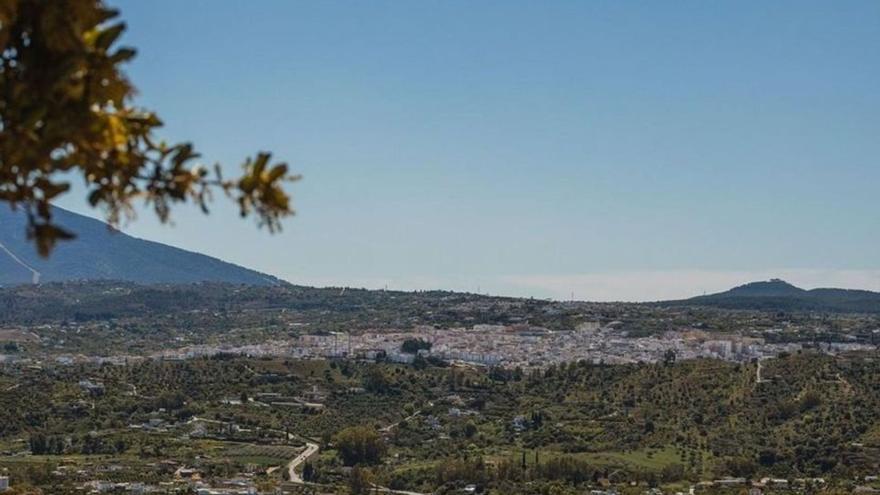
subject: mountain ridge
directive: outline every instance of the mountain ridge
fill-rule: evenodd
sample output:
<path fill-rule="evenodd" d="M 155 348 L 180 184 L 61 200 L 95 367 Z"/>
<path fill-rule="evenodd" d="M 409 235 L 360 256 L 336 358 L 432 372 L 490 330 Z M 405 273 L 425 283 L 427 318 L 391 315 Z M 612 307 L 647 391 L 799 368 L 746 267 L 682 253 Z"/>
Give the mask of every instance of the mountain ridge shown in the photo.
<path fill-rule="evenodd" d="M 683 300 L 665 301 L 658 303 L 663 305 L 696 306 L 708 306 L 729 309 L 833 312 L 880 313 L 880 293 L 866 290 L 831 288 L 817 288 L 809 290 L 797 287 L 780 279 L 771 279 L 767 281 L 757 281 L 738 286 L 720 293 L 698 296 Z"/>
<path fill-rule="evenodd" d="M 76 234 L 77 239 L 59 244 L 49 258 L 41 258 L 25 235 L 26 217 L 22 211 L 14 211 L 0 204 L 0 285 L 4 286 L 43 282 L 58 282 L 78 280 L 120 280 L 143 284 L 215 282 L 255 285 L 278 285 L 286 283 L 275 277 L 209 256 L 128 235 L 113 228 L 103 222 L 53 206 L 53 215 L 57 223 Z"/>

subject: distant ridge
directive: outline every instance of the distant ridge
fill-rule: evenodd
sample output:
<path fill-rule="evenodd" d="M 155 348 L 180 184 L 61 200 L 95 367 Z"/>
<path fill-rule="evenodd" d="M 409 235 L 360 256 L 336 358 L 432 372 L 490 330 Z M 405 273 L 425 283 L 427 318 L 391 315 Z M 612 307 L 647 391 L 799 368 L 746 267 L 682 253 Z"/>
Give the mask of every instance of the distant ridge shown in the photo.
<path fill-rule="evenodd" d="M 808 291 L 797 287 L 781 279 L 770 279 L 772 280 L 748 283 L 734 288 L 722 294 L 726 294 L 731 296 L 748 297 L 776 297 L 801 296 Z"/>
<path fill-rule="evenodd" d="M 771 310 L 786 311 L 848 312 L 859 313 L 880 313 L 880 293 L 864 290 L 856 290 L 829 288 L 821 288 L 806 290 L 779 279 L 772 279 L 768 281 L 754 282 L 739 286 L 724 292 L 674 301 L 666 301 L 658 304 L 671 305 L 707 306 L 731 309 Z"/>
<path fill-rule="evenodd" d="M 52 211 L 57 224 L 77 234 L 77 239 L 59 244 L 48 260 L 38 256 L 32 243 L 26 239 L 25 231 L 26 219 L 22 211 L 13 212 L 5 203 L 0 203 L 0 286 L 47 282 L 79 280 L 118 280 L 144 284 L 169 283 L 221 282 L 254 285 L 279 285 L 285 283 L 274 277 L 211 257 L 158 243 L 139 239 L 112 229 L 105 223 L 56 207 Z"/>

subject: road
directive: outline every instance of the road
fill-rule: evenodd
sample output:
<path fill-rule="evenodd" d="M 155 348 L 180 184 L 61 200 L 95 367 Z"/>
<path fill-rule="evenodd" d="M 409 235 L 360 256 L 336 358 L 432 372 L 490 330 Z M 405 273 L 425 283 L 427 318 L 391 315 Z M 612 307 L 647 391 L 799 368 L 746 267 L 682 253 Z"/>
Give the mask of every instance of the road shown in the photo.
<path fill-rule="evenodd" d="M 290 482 L 298 484 L 305 484 L 305 482 L 296 471 L 296 468 L 302 464 L 311 456 L 319 450 L 319 445 L 311 442 L 306 442 L 306 449 L 295 458 L 288 464 L 288 473 Z"/>
<path fill-rule="evenodd" d="M 291 460 L 288 466 L 289 482 L 297 484 L 307 484 L 295 470 L 315 453 L 320 449 L 319 445 L 315 443 L 306 441 L 306 449 L 295 458 Z M 194 416 L 186 423 L 188 424 L 199 421 L 208 423 L 219 424 L 229 424 L 226 422 L 214 420 Z M 296 437 L 290 433 L 286 433 L 289 441 Z M 283 434 L 285 433 L 279 430 L 267 429 L 271 431 Z"/>
<path fill-rule="evenodd" d="M 313 484 L 303 480 L 301 476 L 296 470 L 309 458 L 320 450 L 320 446 L 316 443 L 310 441 L 306 441 L 306 449 L 288 463 L 287 467 L 289 482 L 293 484 L 308 485 Z M 395 490 L 377 485 L 373 485 L 373 489 L 378 492 L 396 495 L 429 495 L 424 493 L 401 490 Z M 198 421 L 217 424 L 226 424 L 225 422 L 203 418 L 199 418 L 194 416 L 186 424 Z M 398 422 L 383 428 L 383 431 L 389 431 L 401 423 Z M 422 411 L 418 411 L 404 420 L 409 420 L 419 415 Z M 295 438 L 295 434 L 287 433 L 289 439 Z M 285 433 L 278 430 L 268 430 L 280 433 Z"/>
<path fill-rule="evenodd" d="M 386 426 L 381 429 L 380 432 L 387 433 L 398 426 L 403 422 L 407 422 L 411 420 L 421 414 L 421 410 L 420 410 L 407 417 L 395 423 Z"/>
<path fill-rule="evenodd" d="M 765 383 L 770 381 L 769 379 L 765 379 L 762 374 L 763 369 L 763 365 L 762 363 L 763 359 L 759 358 L 757 363 L 756 376 L 756 383 L 758 384 Z"/>
<path fill-rule="evenodd" d="M 35 285 L 39 284 L 41 273 L 33 268 L 22 260 L 11 251 L 0 241 L 0 250 L 4 251 L 12 260 L 27 270 L 31 272 L 32 276 L 32 283 Z"/>
<path fill-rule="evenodd" d="M 398 495 L 431 495 L 427 494 L 418 492 L 407 491 L 401 490 L 395 490 L 377 485 L 373 485 L 373 491 Z"/>
<path fill-rule="evenodd" d="M 227 422 L 221 421 L 204 418 L 200 418 L 196 416 L 193 416 L 183 424 L 191 424 L 195 422 L 202 422 L 215 424 L 219 424 L 224 425 L 229 423 Z"/>

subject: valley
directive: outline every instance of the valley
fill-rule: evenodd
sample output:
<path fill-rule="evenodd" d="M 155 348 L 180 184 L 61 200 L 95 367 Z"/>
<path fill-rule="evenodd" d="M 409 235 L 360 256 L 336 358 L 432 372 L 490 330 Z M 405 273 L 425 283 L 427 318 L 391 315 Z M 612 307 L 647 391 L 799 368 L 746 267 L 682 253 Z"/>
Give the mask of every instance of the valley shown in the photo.
<path fill-rule="evenodd" d="M 501 493 L 641 493 L 645 490 L 719 492 L 750 488 L 770 492 L 869 488 L 880 467 L 878 318 L 872 314 L 736 310 L 697 306 L 540 301 L 447 292 L 402 292 L 206 284 L 145 286 L 104 280 L 0 289 L 0 313 L 3 319 L 0 399 L 8 406 L 0 416 L 0 467 L 12 477 L 62 494 L 86 491 L 184 493 L 335 493 L 364 490 L 406 494 Z"/>

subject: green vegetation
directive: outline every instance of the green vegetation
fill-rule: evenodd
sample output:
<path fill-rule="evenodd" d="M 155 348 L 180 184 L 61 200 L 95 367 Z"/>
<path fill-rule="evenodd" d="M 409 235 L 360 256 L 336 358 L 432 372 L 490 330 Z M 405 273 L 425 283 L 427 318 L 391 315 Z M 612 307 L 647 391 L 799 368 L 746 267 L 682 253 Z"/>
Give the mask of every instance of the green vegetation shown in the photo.
<path fill-rule="evenodd" d="M 408 329 L 505 325 L 508 331 L 568 332 L 582 324 L 616 327 L 614 335 L 636 337 L 680 329 L 707 336 L 736 335 L 773 342 L 876 342 L 879 320 L 871 315 L 737 311 L 707 308 L 541 301 L 440 292 L 404 292 L 225 285 L 147 286 L 105 282 L 0 288 L 0 342 L 6 359 L 0 370 L 0 469 L 10 475 L 16 489 L 30 485 L 51 494 L 81 493 L 88 481 L 170 483 L 179 489 L 189 485 L 175 473 L 185 468 L 212 482 L 242 478 L 256 486 L 308 491 L 290 480 L 288 465 L 310 448 L 293 472 L 330 492 L 360 491 L 375 486 L 425 493 L 458 494 L 468 485 L 492 494 L 577 493 L 600 488 L 638 494 L 655 485 L 669 491 L 686 491 L 697 483 L 726 477 L 803 479 L 824 478 L 826 490 L 850 490 L 854 481 L 880 473 L 880 361 L 875 351 L 832 355 L 805 350 L 762 361 L 757 363 L 684 358 L 670 351 L 657 362 L 614 365 L 574 361 L 544 368 L 483 368 L 417 355 L 411 364 L 392 364 L 385 353 L 334 360 L 308 360 L 279 357 L 252 358 L 218 352 L 211 357 L 184 357 L 189 346 L 208 345 L 216 349 L 260 343 L 263 350 L 298 336 Z M 123 358 L 171 348 L 177 349 L 172 359 Z M 417 352 L 428 344 L 414 337 L 402 350 Z M 109 361 L 77 359 L 79 355 L 113 357 Z"/>
<path fill-rule="evenodd" d="M 334 443 L 340 458 L 345 466 L 353 466 L 361 464 L 371 465 L 372 464 L 378 464 L 385 452 L 385 444 L 375 429 L 367 427 L 358 426 L 354 427 L 347 427 L 335 435 L 334 439 Z"/>
<path fill-rule="evenodd" d="M 453 493 L 472 483 L 495 493 L 535 493 L 551 490 L 573 493 L 607 485 L 671 486 L 727 477 L 823 478 L 838 483 L 876 473 L 880 459 L 878 412 L 880 408 L 880 359 L 862 354 L 834 357 L 805 352 L 763 362 L 766 383 L 755 383 L 755 365 L 698 360 L 651 364 L 610 366 L 575 363 L 517 374 L 463 367 L 425 367 L 370 363 L 231 358 L 194 359 L 180 362 L 150 361 L 127 366 L 91 365 L 40 369 L 6 366 L 0 376 L 0 383 L 17 383 L 17 388 L 0 392 L 0 446 L 7 454 L 0 461 L 17 479 L 61 493 L 73 489 L 83 477 L 40 477 L 41 471 L 75 463 L 98 478 L 97 465 L 118 464 L 121 479 L 158 480 L 144 465 L 173 461 L 180 465 L 192 463 L 206 476 L 230 475 L 251 469 L 260 474 L 273 466 L 282 467 L 299 453 L 307 437 L 319 442 L 322 450 L 300 469 L 311 481 L 332 486 L 362 487 L 365 479 L 382 486 L 425 492 Z M 317 388 L 324 397 L 322 410 L 273 404 L 274 400 Z M 83 388 L 82 380 L 103 384 L 99 395 Z M 281 468 L 264 478 L 281 483 Z M 383 386 L 351 390 L 376 379 Z M 12 456 L 28 448 L 34 455 Z M 240 402 L 243 391 L 252 401 Z"/>

